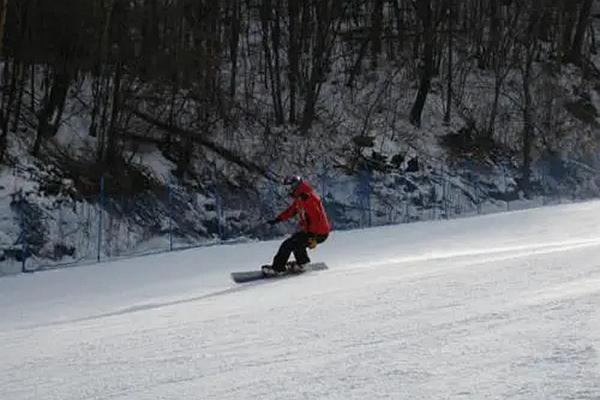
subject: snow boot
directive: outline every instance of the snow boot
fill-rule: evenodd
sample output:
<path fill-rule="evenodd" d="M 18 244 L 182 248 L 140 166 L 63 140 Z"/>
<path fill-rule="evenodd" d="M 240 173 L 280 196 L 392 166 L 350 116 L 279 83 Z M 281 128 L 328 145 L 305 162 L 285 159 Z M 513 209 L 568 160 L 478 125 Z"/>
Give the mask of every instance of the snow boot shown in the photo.
<path fill-rule="evenodd" d="M 283 274 L 287 271 L 285 270 L 278 270 L 274 269 L 272 265 L 263 265 L 261 268 L 262 273 L 266 276 L 278 276 Z"/>
<path fill-rule="evenodd" d="M 307 263 L 303 264 L 299 264 L 299 263 L 292 261 L 294 262 L 288 262 L 287 265 L 287 270 L 291 272 L 292 273 L 300 273 L 305 272 L 305 267 L 309 264 Z"/>

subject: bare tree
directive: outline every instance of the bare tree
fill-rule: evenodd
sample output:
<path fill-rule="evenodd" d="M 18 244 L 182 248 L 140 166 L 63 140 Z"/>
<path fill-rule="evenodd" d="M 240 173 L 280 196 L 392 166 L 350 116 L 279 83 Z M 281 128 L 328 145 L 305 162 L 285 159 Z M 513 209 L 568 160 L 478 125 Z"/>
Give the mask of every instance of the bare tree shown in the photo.
<path fill-rule="evenodd" d="M 493 52 L 492 61 L 492 67 L 494 74 L 494 84 L 493 101 L 491 107 L 486 131 L 488 138 L 493 138 L 495 131 L 496 120 L 498 113 L 499 103 L 505 81 L 511 70 L 515 69 L 516 58 L 511 56 L 515 46 L 519 33 L 519 20 L 521 19 L 522 5 L 520 2 L 516 2 L 512 8 L 508 8 L 510 12 L 505 12 L 506 16 L 501 12 L 499 5 L 495 5 L 493 9 L 492 26 L 490 45 Z"/>

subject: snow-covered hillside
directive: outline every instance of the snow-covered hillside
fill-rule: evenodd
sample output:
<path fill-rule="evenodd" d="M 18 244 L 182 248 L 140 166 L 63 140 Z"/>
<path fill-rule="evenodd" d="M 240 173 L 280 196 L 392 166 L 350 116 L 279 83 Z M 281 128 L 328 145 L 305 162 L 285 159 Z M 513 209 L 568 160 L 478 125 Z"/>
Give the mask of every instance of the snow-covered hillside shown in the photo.
<path fill-rule="evenodd" d="M 276 186 L 288 174 L 300 174 L 318 186 L 337 229 L 439 219 L 514 208 L 512 202 L 540 203 L 588 200 L 600 196 L 598 132 L 600 128 L 600 56 L 598 51 L 600 19 L 589 20 L 582 62 L 572 62 L 570 40 L 574 22 L 587 23 L 580 3 L 548 4 L 544 21 L 563 20 L 541 35 L 525 78 L 521 45 L 533 35 L 520 36 L 532 20 L 543 14 L 521 2 L 432 3 L 440 14 L 449 16 L 444 7 L 456 7 L 456 23 L 464 27 L 452 34 L 451 19 L 437 22 L 450 25 L 436 30 L 435 68 L 417 125 L 411 114 L 421 89 L 423 33 L 415 6 L 393 8 L 394 2 L 340 2 L 340 31 L 332 35 L 330 55 L 321 60 L 322 49 L 308 49 L 324 37 L 319 30 L 306 28 L 298 66 L 293 66 L 292 32 L 270 35 L 259 10 L 252 2 L 212 2 L 218 27 L 213 40 L 206 37 L 203 11 L 179 2 L 163 2 L 163 13 L 150 9 L 155 2 L 130 1 L 120 4 L 131 13 L 123 22 L 105 20 L 93 6 L 82 1 L 76 9 L 68 2 L 36 8 L 32 16 L 21 10 L 8 26 L 9 51 L 0 62 L 4 81 L 1 120 L 10 121 L 0 136 L 0 149 L 6 137 L 6 155 L 0 166 L 0 274 L 21 270 L 22 251 L 31 256 L 25 269 L 32 270 L 170 249 L 223 241 L 270 237 L 282 233 L 257 226 L 283 205 Z M 215 43 L 228 43 L 229 23 L 236 20 L 243 26 L 239 52 L 216 46 L 209 68 L 193 58 L 176 59 L 184 36 L 189 55 L 202 54 Z M 155 25 L 177 27 L 163 30 L 162 49 L 142 54 L 130 50 L 148 39 L 154 49 L 155 37 L 143 39 L 148 14 L 156 18 Z M 56 44 L 76 40 L 63 48 L 81 47 L 81 60 L 70 60 L 73 75 L 56 73 Z M 104 43 L 110 31 L 123 59 L 117 63 L 84 43 Z M 503 54 L 493 32 L 498 22 L 488 8 L 494 4 L 502 23 Z M 37 13 L 49 22 L 72 20 L 83 24 L 58 24 L 56 32 L 31 19 Z M 323 12 L 308 10 L 324 2 L 303 5 L 303 25 Z M 367 52 L 371 29 L 388 44 Z M 272 15 L 285 30 L 294 26 L 283 11 Z M 299 117 L 315 105 L 308 129 Z M 17 44 L 10 42 L 26 31 L 36 31 Z M 314 100 L 306 96 L 314 82 L 319 82 Z M 384 19 L 378 32 L 369 15 Z M 8 2 L 9 13 L 18 11 L 19 3 Z M 47 17 L 59 9 L 66 13 L 60 18 Z M 25 49 L 36 56 L 22 58 Z M 126 25 L 128 34 L 115 34 Z M 226 16 L 238 5 L 237 15 Z"/>
<path fill-rule="evenodd" d="M 600 201 L 441 222 L 431 222 L 336 233 L 312 255 L 314 259 L 328 262 L 329 270 L 288 279 L 236 286 L 229 281 L 229 272 L 252 268 L 268 261 L 278 242 L 214 247 L 65 270 L 2 278 L 0 285 L 0 400 L 38 399 L 364 399 L 368 398 L 423 399 L 595 399 L 600 398 Z"/>

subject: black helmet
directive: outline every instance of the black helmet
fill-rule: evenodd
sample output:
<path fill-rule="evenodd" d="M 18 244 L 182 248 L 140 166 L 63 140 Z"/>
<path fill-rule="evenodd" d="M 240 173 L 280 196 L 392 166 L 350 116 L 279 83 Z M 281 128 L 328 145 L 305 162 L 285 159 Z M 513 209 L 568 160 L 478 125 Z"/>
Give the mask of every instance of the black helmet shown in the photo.
<path fill-rule="evenodd" d="M 300 176 L 296 175 L 290 175 L 286 177 L 285 177 L 283 181 L 283 184 L 289 187 L 288 191 L 290 195 L 294 195 L 293 194 L 301 183 L 302 183 L 302 179 Z"/>

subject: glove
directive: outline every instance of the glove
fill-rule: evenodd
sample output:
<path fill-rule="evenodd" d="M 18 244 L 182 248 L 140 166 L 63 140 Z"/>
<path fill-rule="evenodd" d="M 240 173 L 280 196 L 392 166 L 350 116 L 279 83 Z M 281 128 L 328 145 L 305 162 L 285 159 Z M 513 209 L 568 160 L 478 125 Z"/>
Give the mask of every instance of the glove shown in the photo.
<path fill-rule="evenodd" d="M 275 218 L 275 219 L 268 220 L 267 223 L 272 226 L 278 223 L 279 221 L 279 220 Z"/>

